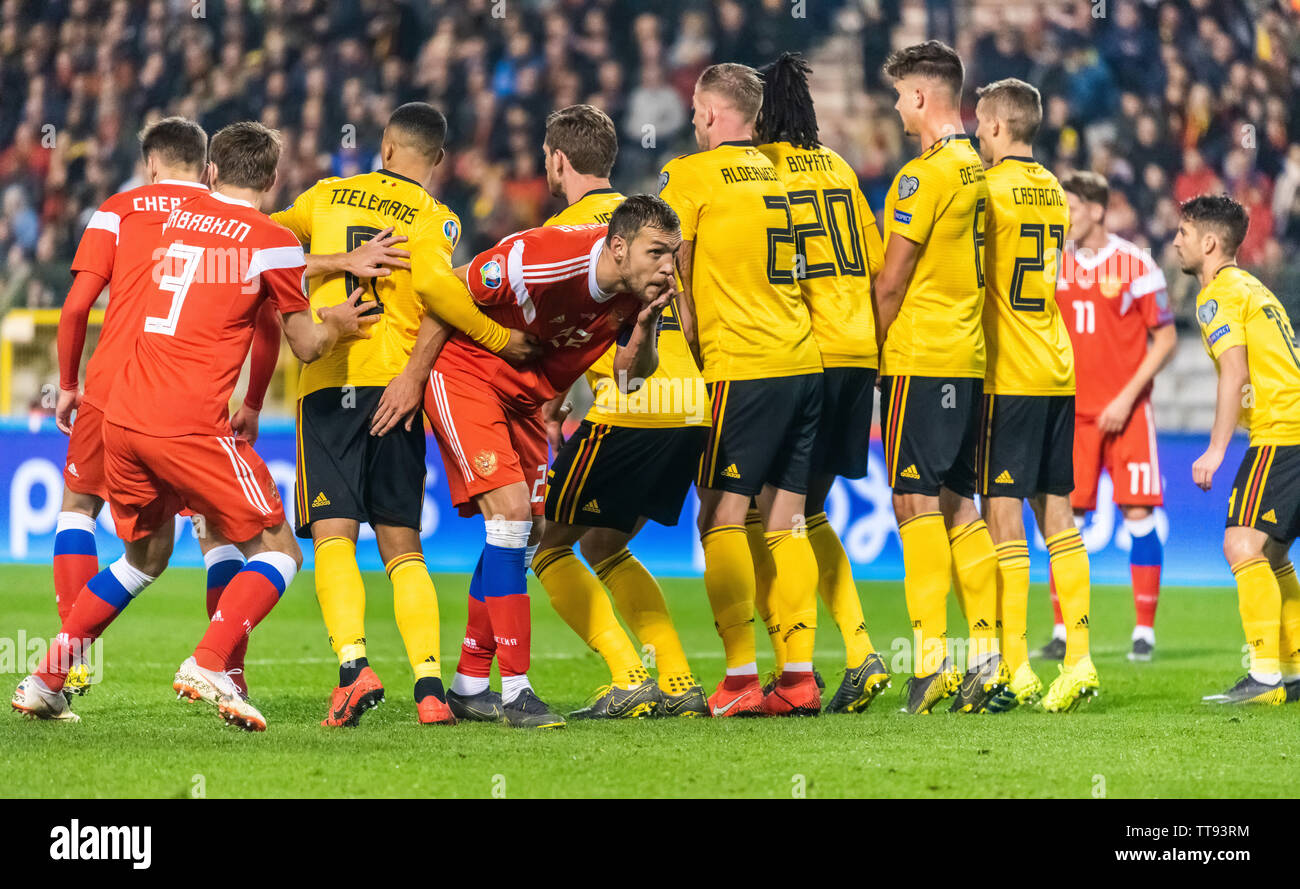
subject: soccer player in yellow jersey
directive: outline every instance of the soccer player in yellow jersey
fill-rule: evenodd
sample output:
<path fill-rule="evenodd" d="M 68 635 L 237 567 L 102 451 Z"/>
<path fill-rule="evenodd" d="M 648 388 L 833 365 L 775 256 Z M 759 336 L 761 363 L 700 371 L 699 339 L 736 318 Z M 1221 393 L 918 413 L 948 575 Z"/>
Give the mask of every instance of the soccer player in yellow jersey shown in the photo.
<path fill-rule="evenodd" d="M 394 591 L 394 610 L 414 674 L 418 717 L 425 724 L 452 723 L 440 676 L 439 622 L 435 591 L 425 566 L 419 535 L 425 475 L 425 436 L 417 410 L 436 350 L 434 323 L 421 321 L 430 312 L 480 338 L 484 344 L 520 358 L 525 351 L 522 332 L 508 331 L 483 316 L 451 271 L 451 255 L 460 231 L 457 216 L 427 193 L 434 167 L 442 160 L 446 123 L 442 113 L 423 103 L 409 103 L 393 112 L 380 145 L 384 169 L 350 178 L 321 180 L 273 219 L 291 230 L 313 253 L 337 257 L 390 228 L 415 257 L 410 269 L 395 268 L 363 285 L 382 316 L 369 337 L 341 344 L 328 358 L 303 368 L 299 380 L 296 516 L 297 534 L 314 539 L 316 590 L 330 639 L 341 666 L 324 725 L 356 725 L 364 711 L 383 700 L 383 686 L 366 659 L 364 620 L 365 591 L 354 553 L 361 521 L 371 524 Z M 337 303 L 359 286 L 359 279 L 323 260 L 309 261 L 309 286 L 314 307 Z"/>
<path fill-rule="evenodd" d="M 1278 703 L 1300 699 L 1300 584 L 1287 552 L 1300 530 L 1300 348 L 1285 309 L 1265 286 L 1236 264 L 1236 253 L 1246 234 L 1249 221 L 1245 208 L 1225 195 L 1201 195 L 1183 203 L 1175 245 L 1183 271 L 1196 276 L 1201 286 L 1196 302 L 1196 313 L 1204 345 L 1219 372 L 1215 416 L 1208 448 L 1192 465 L 1193 481 L 1208 492 L 1239 421 L 1249 429 L 1250 442 L 1228 498 L 1224 553 L 1237 582 L 1240 614 L 1250 652 L 1250 671 L 1226 692 L 1204 698 L 1210 704 Z"/>
<path fill-rule="evenodd" d="M 980 88 L 976 112 L 978 149 L 985 163 L 989 200 L 985 231 L 985 292 L 983 324 L 987 352 L 982 427 L 976 461 L 977 486 L 997 554 L 997 592 L 1002 654 L 1013 677 L 1011 684 L 986 706 L 998 712 L 1029 701 L 1041 691 L 1041 684 L 1029 664 L 1026 630 L 1029 581 L 1029 554 L 1023 518 L 1023 500 L 1030 500 L 1049 551 L 1063 611 L 1070 629 L 1065 665 L 1042 702 L 1048 711 L 1067 711 L 1098 690 L 1098 680 L 1088 652 L 1089 559 L 1073 519 L 1069 495 L 1073 488 L 1074 370 L 1072 346 L 1055 297 L 1059 259 L 1069 227 L 1068 201 L 1057 179 L 1032 158 L 1031 146 L 1042 118 L 1041 97 L 1036 87 L 1010 77 Z"/>
<path fill-rule="evenodd" d="M 822 700 L 811 668 L 816 620 L 817 563 L 803 526 L 805 500 L 822 396 L 822 363 L 795 272 L 794 237 L 787 194 L 773 165 L 751 142 L 762 99 L 762 84 L 756 70 L 740 64 L 721 64 L 708 67 L 695 83 L 693 120 L 699 152 L 671 160 L 660 174 L 660 194 L 680 215 L 683 243 L 676 256 L 682 286 L 677 305 L 683 332 L 711 393 L 711 429 L 696 480 L 701 502 L 699 520 L 705 565 L 704 582 L 726 654 L 726 676 L 709 700 L 712 716 L 819 714 Z M 751 499 L 756 497 L 774 567 L 774 583 L 786 652 L 781 677 L 766 696 L 758 679 L 753 625 L 757 579 L 744 525 Z"/>
<path fill-rule="evenodd" d="M 848 557 L 825 513 L 825 500 L 836 477 L 859 478 L 866 476 L 878 360 L 871 295 L 871 278 L 879 272 L 884 257 L 880 235 L 852 168 L 835 152 L 819 143 L 817 118 L 808 85 L 809 65 L 797 54 L 786 53 L 760 71 L 765 91 L 756 131 L 759 149 L 773 164 L 788 192 L 797 256 L 802 259 L 797 275 L 822 358 L 822 411 L 814 442 L 806 503 L 806 528 L 819 570 L 818 590 L 842 633 L 846 650 L 846 670 L 840 686 L 827 706 L 827 712 L 862 712 L 890 681 L 883 659 L 872 648 Z M 770 600 L 771 560 L 766 553 L 757 513 L 752 511 L 751 538 L 758 582 L 758 613 L 765 621 L 777 653 L 778 669 L 783 663 L 780 613 Z"/>
<path fill-rule="evenodd" d="M 953 710 L 977 711 L 1009 681 L 996 632 L 996 556 L 989 532 L 974 503 L 976 450 L 986 362 L 983 329 L 985 219 L 989 194 L 980 157 L 963 131 L 958 106 L 965 69 L 955 50 L 934 40 L 893 52 L 883 67 L 898 92 L 897 108 L 906 133 L 920 138 L 922 153 L 900 170 L 887 197 L 885 209 L 885 256 L 882 271 L 875 279 L 885 457 L 903 552 L 906 600 L 914 631 L 914 673 L 905 692 L 905 711 L 926 714 L 940 701 L 958 692 Z M 970 627 L 966 677 L 957 675 L 947 651 L 947 592 L 954 581 Z"/>
<path fill-rule="evenodd" d="M 627 546 L 647 520 L 676 525 L 707 434 L 707 395 L 670 305 L 661 318 L 658 342 L 659 368 L 630 396 L 622 395 L 613 373 L 614 347 L 585 374 L 596 399 L 575 436 L 557 446 L 548 481 L 544 530 L 533 566 L 557 611 L 571 627 L 608 664 L 612 678 L 590 705 L 569 715 L 573 718 L 626 718 L 644 716 L 708 716 L 705 696 L 691 672 L 659 585 Z M 547 220 L 547 225 L 605 223 L 624 198 L 608 182 L 618 148 L 616 127 L 605 113 L 589 105 L 575 105 L 553 112 L 547 119 L 544 149 L 548 182 L 553 193 L 569 202 L 569 207 Z M 619 623 L 602 585 L 603 581 L 635 637 L 652 650 L 660 676 L 652 681 L 635 645 Z M 572 550 L 576 541 L 595 574 L 579 561 Z"/>

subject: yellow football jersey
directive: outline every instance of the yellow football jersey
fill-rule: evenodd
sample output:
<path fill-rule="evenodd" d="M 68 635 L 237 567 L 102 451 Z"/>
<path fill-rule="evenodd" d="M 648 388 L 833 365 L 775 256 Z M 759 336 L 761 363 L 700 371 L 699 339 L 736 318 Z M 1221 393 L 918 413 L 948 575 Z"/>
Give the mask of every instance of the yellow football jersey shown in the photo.
<path fill-rule="evenodd" d="M 1055 297 L 1058 264 L 1069 226 L 1068 210 L 1063 190 L 1055 176 L 1031 158 L 1011 156 L 985 171 L 989 197 L 985 236 L 985 294 L 983 324 L 987 353 L 985 393 L 1021 395 L 1070 395 L 1076 391 L 1072 345 Z"/>
<path fill-rule="evenodd" d="M 584 375 L 596 399 L 584 417 L 592 423 L 641 428 L 674 428 L 689 425 L 707 425 L 709 421 L 709 398 L 703 379 L 695 365 L 675 314 L 674 304 L 669 304 L 661 317 L 657 346 L 659 358 L 658 368 L 640 389 L 627 395 L 621 394 L 613 375 L 613 363 L 617 347 L 613 346 L 592 365 Z M 611 188 L 593 190 L 547 220 L 546 225 L 605 223 L 625 197 Z"/>
<path fill-rule="evenodd" d="M 803 149 L 784 141 L 759 146 L 759 150 L 772 162 L 786 188 L 792 217 L 796 256 L 801 258 L 799 282 L 811 315 L 812 328 L 825 367 L 850 366 L 877 368 L 878 360 L 870 284 L 883 262 L 883 247 L 875 219 L 860 189 L 855 171 L 830 148 Z"/>
<path fill-rule="evenodd" d="M 984 292 L 984 254 L 985 220 L 989 194 L 982 162 L 966 135 L 953 135 L 936 142 L 929 150 L 906 164 L 896 176 L 885 203 L 885 250 L 895 233 L 921 246 L 900 312 L 888 331 L 881 359 L 881 375 L 982 378 L 985 374 L 986 357 L 982 323 Z"/>
<path fill-rule="evenodd" d="M 1251 274 L 1235 266 L 1221 269 L 1197 297 L 1197 315 L 1204 346 L 1216 363 L 1225 351 L 1234 346 L 1246 346 L 1251 391 L 1243 403 L 1245 407 L 1240 422 L 1249 430 L 1251 445 L 1283 446 L 1300 444 L 1300 349 L 1286 311 L 1274 295 Z"/>
<path fill-rule="evenodd" d="M 704 379 L 709 382 L 780 377 L 820 372 L 822 366 L 806 305 L 795 277 L 794 236 L 787 194 L 772 163 L 750 142 L 725 142 L 715 148 L 671 160 L 660 173 L 660 195 L 679 214 L 683 239 L 694 242 L 691 289 L 695 308 Z"/>
<path fill-rule="evenodd" d="M 400 246 L 410 251 L 413 262 L 451 274 L 451 256 L 461 230 L 458 217 L 413 180 L 382 170 L 342 179 L 321 179 L 286 209 L 272 215 L 272 219 L 290 229 L 313 253 L 347 253 L 389 226 L 410 240 Z M 361 283 L 366 287 L 365 299 L 376 299 L 382 306 L 381 320 L 372 327 L 369 337 L 341 341 L 328 355 L 303 367 L 299 380 L 300 397 L 323 388 L 350 386 L 385 386 L 406 367 L 423 317 L 431 308 L 417 296 L 411 271 L 395 270 L 388 276 L 361 281 L 345 273 L 313 277 L 308 284 L 313 310 L 340 303 Z"/>

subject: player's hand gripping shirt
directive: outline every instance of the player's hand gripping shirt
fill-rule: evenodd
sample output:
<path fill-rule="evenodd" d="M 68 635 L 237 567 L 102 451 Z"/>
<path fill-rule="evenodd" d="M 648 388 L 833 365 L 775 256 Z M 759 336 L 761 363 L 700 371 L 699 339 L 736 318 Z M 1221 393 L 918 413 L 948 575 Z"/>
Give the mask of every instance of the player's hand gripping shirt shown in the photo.
<path fill-rule="evenodd" d="M 213 193 L 193 198 L 171 212 L 155 245 L 157 283 L 147 292 L 134 352 L 121 368 L 105 415 L 109 422 L 154 436 L 165 437 L 193 434 L 231 436 L 228 405 L 251 342 L 256 319 L 264 300 L 271 299 L 282 314 L 310 310 L 302 288 L 306 262 L 296 237 L 245 202 Z"/>
<path fill-rule="evenodd" d="M 161 229 L 170 212 L 184 202 L 208 190 L 198 183 L 175 180 L 165 180 L 114 195 L 106 200 L 90 218 L 72 263 L 72 272 L 88 271 L 109 281 L 109 301 L 99 339 L 87 365 L 84 399 L 101 410 L 105 409 L 118 372 L 133 352 L 136 338 L 143 325 L 145 298 L 155 287 L 154 274 L 157 259 L 154 255 Z M 73 380 L 77 369 L 71 368 Z"/>
<path fill-rule="evenodd" d="M 795 240 L 787 194 L 772 163 L 750 142 L 727 142 L 713 149 L 670 160 L 660 175 L 660 196 L 679 214 L 683 241 L 694 241 L 691 289 L 696 314 L 704 380 L 711 382 L 780 377 L 820 372 L 822 366 L 808 311 L 795 276 Z"/>
<path fill-rule="evenodd" d="M 316 254 L 344 253 L 355 249 L 389 226 L 409 240 L 399 246 L 410 251 L 412 270 L 392 269 L 390 275 L 363 280 L 346 273 L 314 276 L 310 281 L 311 304 L 316 309 L 342 303 L 355 288 L 364 284 L 366 300 L 376 300 L 381 318 L 370 330 L 368 337 L 348 341 L 321 359 L 304 367 L 300 379 L 300 396 L 322 389 L 346 386 L 385 386 L 402 371 L 409 360 L 423 315 L 438 311 L 438 298 L 464 297 L 464 289 L 452 272 L 451 256 L 460 235 L 459 217 L 415 182 L 385 169 L 343 179 L 323 179 L 296 199 L 293 205 L 271 217 L 289 229 Z"/>
<path fill-rule="evenodd" d="M 1070 340 L 1055 295 L 1059 259 L 1064 249 L 1069 220 L 1065 195 L 1054 175 L 1029 157 L 1007 157 L 986 171 L 989 200 L 985 234 L 985 293 L 983 324 L 987 353 L 985 393 L 1024 395 L 1070 395 L 1075 391 L 1073 352 Z"/>
<path fill-rule="evenodd" d="M 883 264 L 883 247 L 875 219 L 860 189 L 855 171 L 838 154 L 828 148 L 802 149 L 784 141 L 759 146 L 759 150 L 771 161 L 787 191 L 793 224 L 795 254 L 802 259 L 798 281 L 810 312 L 813 332 L 825 367 L 878 367 L 878 359 L 870 283 Z"/>
<path fill-rule="evenodd" d="M 592 423 L 641 428 L 672 428 L 708 422 L 708 395 L 681 330 L 674 304 L 669 303 L 660 317 L 657 342 L 659 366 L 638 391 L 625 395 L 620 393 L 613 375 L 613 363 L 617 346 L 612 346 L 587 370 L 585 377 L 596 398 L 584 418 Z M 605 224 L 625 197 L 614 189 L 598 189 L 589 192 L 565 209 L 549 218 L 545 225 Z"/>
<path fill-rule="evenodd" d="M 1164 274 L 1150 256 L 1132 243 L 1111 235 L 1107 244 L 1099 251 L 1069 250 L 1064 253 L 1056 297 L 1073 346 L 1076 381 L 1076 413 L 1083 418 L 1099 415 L 1133 376 L 1147 353 L 1149 330 L 1172 322 Z M 1139 396 L 1139 400 L 1149 395 L 1149 388 Z"/>
<path fill-rule="evenodd" d="M 467 269 L 469 292 L 486 314 L 506 327 L 533 332 L 544 348 L 541 358 L 525 366 L 516 368 L 458 331 L 451 336 L 434 365 L 443 374 L 462 373 L 487 382 L 508 402 L 525 413 L 568 389 L 622 334 L 629 334 L 642 305 L 633 294 L 602 292 L 596 282 L 596 263 L 604 244 L 606 225 L 558 225 L 531 229 L 511 235 L 473 259 Z"/>
<path fill-rule="evenodd" d="M 985 223 L 989 194 L 982 162 L 966 135 L 953 135 L 940 140 L 920 156 L 908 162 L 896 176 L 887 198 L 885 209 L 885 246 L 896 233 L 921 246 L 899 314 L 888 331 L 881 358 L 881 375 L 983 378 L 987 366 L 982 324 L 982 312 L 985 289 Z"/>
<path fill-rule="evenodd" d="M 1196 309 L 1204 347 L 1216 363 L 1227 349 L 1240 345 L 1246 347 L 1251 391 L 1244 397 L 1241 424 L 1249 429 L 1251 445 L 1280 446 L 1300 444 L 1300 346 L 1285 310 L 1271 291 L 1245 270 L 1232 266 L 1222 269 L 1198 295 Z"/>

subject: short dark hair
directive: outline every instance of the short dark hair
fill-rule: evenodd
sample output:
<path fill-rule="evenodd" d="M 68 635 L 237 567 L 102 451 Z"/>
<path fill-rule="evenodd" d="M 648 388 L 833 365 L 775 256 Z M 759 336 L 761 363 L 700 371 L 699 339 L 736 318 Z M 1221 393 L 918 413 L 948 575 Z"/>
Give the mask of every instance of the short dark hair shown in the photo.
<path fill-rule="evenodd" d="M 749 66 L 737 63 L 719 63 L 707 67 L 697 80 L 698 88 L 702 91 L 715 93 L 726 98 L 742 115 L 746 121 L 755 121 L 761 108 L 763 99 L 763 90 L 761 81 L 757 72 Z"/>
<path fill-rule="evenodd" d="M 808 82 L 811 67 L 800 54 L 786 52 L 758 71 L 763 83 L 762 105 L 755 129 L 759 143 L 786 142 L 804 149 L 819 148 L 817 117 Z"/>
<path fill-rule="evenodd" d="M 147 158 L 156 154 L 165 164 L 185 167 L 201 171 L 207 161 L 208 137 L 204 129 L 196 122 L 179 116 L 172 116 L 157 121 L 143 128 L 138 135 L 141 146 L 142 157 Z"/>
<path fill-rule="evenodd" d="M 1063 191 L 1074 194 L 1086 202 L 1100 205 L 1106 207 L 1109 201 L 1109 185 L 1105 177 L 1098 173 L 1087 170 L 1075 170 L 1064 176 L 1060 181 Z"/>
<path fill-rule="evenodd" d="M 1225 194 L 1212 195 L 1199 195 L 1184 202 L 1180 209 L 1182 218 L 1201 228 L 1211 228 L 1220 236 L 1225 254 L 1234 256 L 1246 236 L 1249 224 L 1249 215 L 1244 206 Z"/>
<path fill-rule="evenodd" d="M 1040 92 L 1032 85 L 1018 78 L 1006 78 L 978 88 L 976 93 L 980 100 L 987 103 L 1005 121 L 1013 139 L 1018 142 L 1029 142 L 1033 140 L 1041 123 L 1043 111 Z"/>
<path fill-rule="evenodd" d="M 562 151 L 575 171 L 581 174 L 609 178 L 618 152 L 617 131 L 612 121 L 605 112 L 589 104 L 575 104 L 552 112 L 546 119 L 545 143 L 553 151 Z"/>
<path fill-rule="evenodd" d="M 883 66 L 884 73 L 895 80 L 914 75 L 943 82 L 949 89 L 954 99 L 960 96 L 964 80 L 964 65 L 960 57 L 953 48 L 938 40 L 928 40 L 924 42 L 893 51 L 887 58 Z"/>
<path fill-rule="evenodd" d="M 281 139 L 279 133 L 255 121 L 244 121 L 225 126 L 213 136 L 210 146 L 210 160 L 217 168 L 218 181 L 223 184 L 266 192 L 273 185 L 281 150 Z"/>
<path fill-rule="evenodd" d="M 621 237 L 630 243 L 643 227 L 651 227 L 667 232 L 676 232 L 680 230 L 680 220 L 677 214 L 669 204 L 657 196 L 646 194 L 637 194 L 628 197 L 615 209 L 608 222 L 607 237 Z"/>
<path fill-rule="evenodd" d="M 410 138 L 415 148 L 427 157 L 432 158 L 443 148 L 447 132 L 447 121 L 443 113 L 430 104 L 422 102 L 410 102 L 400 106 L 393 112 L 388 121 L 387 128 L 399 130 Z"/>

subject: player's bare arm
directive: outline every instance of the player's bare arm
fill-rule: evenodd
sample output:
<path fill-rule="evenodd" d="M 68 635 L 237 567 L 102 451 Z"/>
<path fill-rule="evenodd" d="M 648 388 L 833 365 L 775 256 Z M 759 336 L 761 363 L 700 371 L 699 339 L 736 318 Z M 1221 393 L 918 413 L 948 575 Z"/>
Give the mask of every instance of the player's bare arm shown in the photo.
<path fill-rule="evenodd" d="M 419 414 L 425 387 L 435 361 L 449 334 L 447 326 L 427 314 L 422 320 L 411 355 L 404 370 L 386 386 L 372 419 L 370 434 L 381 437 L 404 420 L 404 428 L 409 431 Z"/>
<path fill-rule="evenodd" d="M 691 288 L 694 248 L 694 240 L 683 240 L 677 250 L 675 260 L 677 272 L 681 287 L 676 299 L 677 313 L 682 332 L 697 368 L 704 369 L 699 345 L 697 319 Z"/>
<path fill-rule="evenodd" d="M 345 253 L 321 254 L 306 254 L 307 275 L 311 276 L 326 275 L 336 273 L 347 273 L 359 278 L 389 277 L 394 269 L 411 270 L 410 252 L 397 246 L 409 239 L 405 236 L 393 234 L 393 227 L 389 226 L 353 250 Z"/>
<path fill-rule="evenodd" d="M 658 367 L 657 338 L 657 323 L 663 310 L 673 298 L 675 290 L 665 291 L 641 309 L 635 322 L 626 345 L 619 345 L 616 350 L 613 366 L 613 375 L 622 393 L 627 394 L 636 390 Z"/>
<path fill-rule="evenodd" d="M 243 403 L 231 419 L 231 426 L 237 437 L 247 440 L 251 444 L 255 444 L 259 434 L 259 418 L 265 395 L 278 360 L 281 340 L 280 324 L 277 310 L 272 302 L 268 301 L 261 306 L 256 323 L 250 354 L 250 373 L 248 386 Z"/>
<path fill-rule="evenodd" d="M 898 315 L 920 253 L 920 245 L 899 234 L 893 233 L 885 251 L 884 264 L 878 277 L 872 282 L 876 319 L 876 335 L 878 347 L 883 347 L 889 328 Z"/>
<path fill-rule="evenodd" d="M 61 312 L 58 331 L 58 354 L 61 373 L 61 382 L 56 409 L 56 423 L 60 431 L 70 435 L 72 426 L 72 414 L 80 405 L 82 397 L 79 382 L 79 373 L 91 307 L 108 282 L 100 275 L 84 270 L 77 273 Z"/>
<path fill-rule="evenodd" d="M 1156 375 L 1171 361 L 1177 346 L 1177 334 L 1174 324 L 1166 324 L 1152 330 L 1150 344 L 1145 357 L 1130 380 L 1098 417 L 1097 424 L 1101 431 L 1107 433 L 1118 433 L 1125 427 L 1137 399 Z"/>
<path fill-rule="evenodd" d="M 365 316 L 374 306 L 373 301 L 361 301 L 365 288 L 358 287 L 344 302 L 317 310 L 320 321 L 314 321 L 308 311 L 294 312 L 282 317 L 282 325 L 291 348 L 295 356 L 305 363 L 313 362 L 328 353 L 343 336 L 365 335 L 369 328 L 380 319 L 377 315 Z"/>
<path fill-rule="evenodd" d="M 1194 463 L 1192 469 L 1193 479 L 1196 485 L 1205 491 L 1211 490 L 1214 475 L 1221 464 L 1239 419 L 1242 408 L 1243 390 L 1249 383 L 1249 369 L 1246 346 L 1239 345 L 1227 349 L 1219 358 L 1219 379 L 1217 389 L 1215 415 L 1208 448 Z"/>

